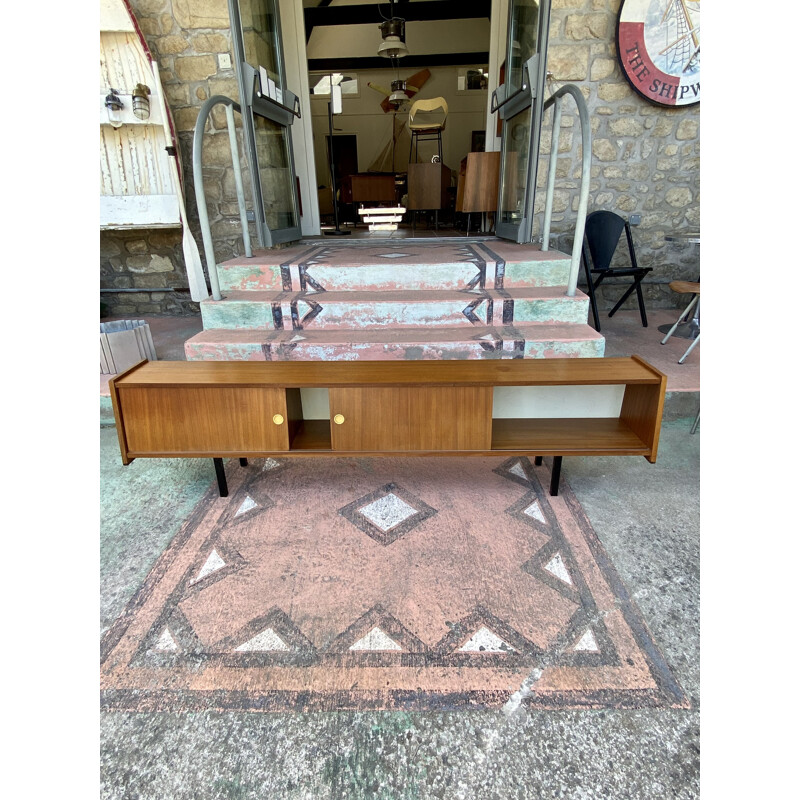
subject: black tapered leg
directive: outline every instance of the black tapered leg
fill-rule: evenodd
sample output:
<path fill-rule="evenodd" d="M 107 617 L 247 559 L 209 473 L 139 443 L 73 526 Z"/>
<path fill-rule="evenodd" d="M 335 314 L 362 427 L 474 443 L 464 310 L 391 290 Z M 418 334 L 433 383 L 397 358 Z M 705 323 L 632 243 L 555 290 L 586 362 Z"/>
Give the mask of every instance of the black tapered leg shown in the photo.
<path fill-rule="evenodd" d="M 534 465 L 538 466 L 542 465 L 543 461 L 543 457 L 541 456 L 536 456 L 534 460 Z"/>
<path fill-rule="evenodd" d="M 240 466 L 246 467 L 248 465 L 248 461 L 247 458 L 239 458 L 239 462 Z"/>
<path fill-rule="evenodd" d="M 638 286 L 638 283 L 642 280 L 639 278 L 634 281 L 634 282 L 621 297 L 613 308 L 607 316 L 612 317 L 621 306 L 628 298 Z"/>
<path fill-rule="evenodd" d="M 561 456 L 553 456 L 553 464 L 551 476 L 550 495 L 553 496 L 557 496 L 559 487 L 562 458 Z"/>
<path fill-rule="evenodd" d="M 224 469 L 223 458 L 214 458 L 213 460 L 217 479 L 220 497 L 228 497 L 228 488 Z"/>
<path fill-rule="evenodd" d="M 594 326 L 596 331 L 600 332 L 599 314 L 595 294 L 595 290 L 602 280 L 603 275 L 598 276 L 597 285 L 593 282 L 591 274 L 588 265 L 587 257 L 584 254 L 583 261 L 585 274 L 587 282 L 587 289 L 590 299 L 590 304 L 594 320 Z"/>
<path fill-rule="evenodd" d="M 641 283 L 641 279 L 636 283 L 636 288 L 639 306 L 642 323 L 643 327 L 648 327 L 648 325 L 643 295 Z"/>

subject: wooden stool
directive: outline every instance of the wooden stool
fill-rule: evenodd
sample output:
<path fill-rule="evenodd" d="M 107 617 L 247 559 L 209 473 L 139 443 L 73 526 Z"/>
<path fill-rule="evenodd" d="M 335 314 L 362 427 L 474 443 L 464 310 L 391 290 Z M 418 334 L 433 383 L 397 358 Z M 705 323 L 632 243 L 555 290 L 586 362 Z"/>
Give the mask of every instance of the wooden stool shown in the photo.
<path fill-rule="evenodd" d="M 682 364 L 688 355 L 698 343 L 700 339 L 700 319 L 699 314 L 700 282 L 680 281 L 670 282 L 669 287 L 674 291 L 680 294 L 691 294 L 692 298 L 689 303 L 676 322 L 670 329 L 660 343 L 665 344 L 682 322 L 689 322 L 689 315 L 693 308 L 695 310 L 692 322 L 697 328 L 697 333 L 694 340 L 677 363 Z"/>

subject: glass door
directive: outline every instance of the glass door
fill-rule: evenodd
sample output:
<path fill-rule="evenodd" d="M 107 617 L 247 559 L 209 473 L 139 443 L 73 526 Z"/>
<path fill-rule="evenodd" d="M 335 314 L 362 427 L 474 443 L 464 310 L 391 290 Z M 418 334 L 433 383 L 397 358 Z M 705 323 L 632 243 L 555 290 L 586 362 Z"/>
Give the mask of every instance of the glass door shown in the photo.
<path fill-rule="evenodd" d="M 299 239 L 301 235 L 298 188 L 295 173 L 290 127 L 299 115 L 299 100 L 286 86 L 277 0 L 228 0 L 242 111 L 244 145 L 248 162 L 254 202 L 256 230 L 261 247 Z"/>
<path fill-rule="evenodd" d="M 551 0 L 510 0 L 505 72 L 505 82 L 493 93 L 492 110 L 497 112 L 503 122 L 501 150 L 501 162 L 496 231 L 498 236 L 521 243 L 531 242 L 537 165 L 544 98 L 546 56 Z"/>

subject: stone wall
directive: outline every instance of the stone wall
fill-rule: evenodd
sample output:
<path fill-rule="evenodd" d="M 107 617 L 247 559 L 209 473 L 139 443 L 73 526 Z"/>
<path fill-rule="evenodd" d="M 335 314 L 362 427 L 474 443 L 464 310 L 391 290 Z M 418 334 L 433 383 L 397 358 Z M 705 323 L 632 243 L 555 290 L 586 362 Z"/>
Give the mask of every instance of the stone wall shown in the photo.
<path fill-rule="evenodd" d="M 593 163 L 588 212 L 604 208 L 625 216 L 641 213 L 642 224 L 632 229 L 638 264 L 653 268 L 644 285 L 647 307 L 673 307 L 681 301 L 668 287 L 670 280 L 683 279 L 695 280 L 699 274 L 699 256 L 697 246 L 672 244 L 664 240 L 665 233 L 684 228 L 700 228 L 700 116 L 699 105 L 672 109 L 654 105 L 636 93 L 623 75 L 617 57 L 615 37 L 620 0 L 553 0 L 547 69 L 554 75 L 548 86 L 553 91 L 566 82 L 580 86 L 587 101 L 591 119 Z M 558 145 L 559 152 L 553 222 L 559 249 L 571 253 L 573 228 L 579 193 L 580 133 L 573 101 L 567 97 L 563 103 L 562 131 Z M 619 287 L 601 287 L 605 308 L 611 308 L 620 294 Z M 618 248 L 614 264 L 628 265 L 627 248 Z M 550 132 L 543 134 L 542 156 L 550 152 Z M 544 191 L 537 196 L 537 208 L 544 208 Z M 544 186 L 545 172 L 540 170 L 538 186 Z M 544 123 L 552 125 L 552 111 L 547 112 Z M 636 307 L 633 299 L 624 307 Z"/>
<path fill-rule="evenodd" d="M 591 115 L 593 162 L 589 210 L 610 209 L 624 215 L 640 212 L 643 223 L 632 230 L 640 265 L 654 267 L 645 287 L 649 307 L 670 307 L 680 301 L 666 286 L 673 279 L 694 279 L 699 271 L 696 247 L 665 243 L 664 233 L 684 227 L 699 227 L 699 105 L 674 110 L 653 105 L 634 92 L 623 75 L 616 57 L 615 30 L 620 0 L 553 0 L 548 65 L 554 76 L 551 88 L 572 81 L 580 86 L 587 100 Z M 149 47 L 158 60 L 168 103 L 174 116 L 188 188 L 186 199 L 191 226 L 205 263 L 191 176 L 192 135 L 201 104 L 211 95 L 220 94 L 239 100 L 234 69 L 220 69 L 218 55 L 226 53 L 233 57 L 226 0 L 130 0 Z M 198 306 L 189 299 L 179 230 L 101 233 L 101 288 L 129 291 L 101 294 L 110 314 L 195 313 Z M 218 106 L 208 123 L 204 143 L 205 187 L 217 261 L 226 260 L 241 252 L 240 223 L 224 111 Z M 566 99 L 560 141 L 553 225 L 556 247 L 569 253 L 579 191 L 580 135 L 571 100 Z M 603 303 L 609 309 L 620 290 L 614 286 L 601 288 Z M 542 163 L 546 163 L 550 145 L 549 131 L 542 136 Z M 540 190 L 536 205 L 541 209 L 545 195 Z M 245 162 L 245 192 L 250 193 Z M 540 170 L 539 187 L 544 186 L 545 174 Z M 240 158 L 245 151 L 239 138 Z"/>
<path fill-rule="evenodd" d="M 211 95 L 222 94 L 239 101 L 235 70 L 220 67 L 218 56 L 225 53 L 233 59 L 227 0 L 131 0 L 131 6 L 151 51 L 158 61 L 166 99 L 172 113 L 178 136 L 183 174 L 186 178 L 186 201 L 190 224 L 205 266 L 205 259 L 195 200 L 191 161 L 193 132 L 202 103 Z M 101 292 L 101 299 L 109 315 L 170 314 L 198 313 L 199 307 L 190 299 L 179 230 L 101 231 L 101 289 L 128 289 L 124 292 Z M 224 108 L 218 105 L 207 123 L 204 144 L 204 184 L 217 261 L 222 261 L 237 255 L 241 248 L 240 225 Z M 242 161 L 247 199 L 250 208 L 249 183 L 245 165 Z M 245 151 L 239 135 L 240 160 Z"/>

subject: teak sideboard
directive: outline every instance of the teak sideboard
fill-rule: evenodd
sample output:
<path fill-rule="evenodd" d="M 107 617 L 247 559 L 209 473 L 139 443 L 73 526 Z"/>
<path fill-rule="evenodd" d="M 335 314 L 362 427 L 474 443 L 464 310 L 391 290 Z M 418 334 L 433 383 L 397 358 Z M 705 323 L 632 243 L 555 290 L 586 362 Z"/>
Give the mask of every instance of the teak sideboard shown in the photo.
<path fill-rule="evenodd" d="M 554 456 L 550 494 L 557 494 L 562 456 L 642 455 L 653 464 L 656 460 L 667 377 L 637 356 L 617 358 L 476 360 L 472 361 L 254 362 L 141 362 L 109 382 L 123 464 L 142 457 L 206 457 L 214 459 L 221 496 L 228 494 L 222 458 L 302 456 L 516 455 L 533 457 Z M 625 387 L 618 417 L 493 418 L 494 388 L 542 386 L 611 386 Z M 329 419 L 304 419 L 302 389 L 324 389 L 328 391 Z"/>

